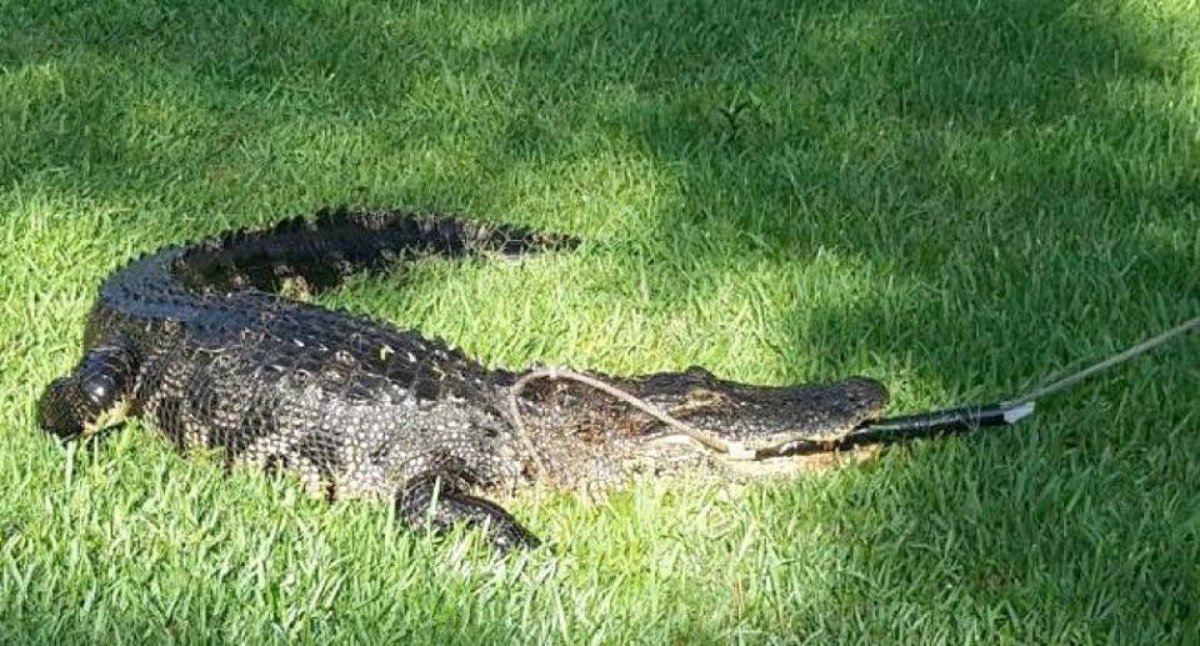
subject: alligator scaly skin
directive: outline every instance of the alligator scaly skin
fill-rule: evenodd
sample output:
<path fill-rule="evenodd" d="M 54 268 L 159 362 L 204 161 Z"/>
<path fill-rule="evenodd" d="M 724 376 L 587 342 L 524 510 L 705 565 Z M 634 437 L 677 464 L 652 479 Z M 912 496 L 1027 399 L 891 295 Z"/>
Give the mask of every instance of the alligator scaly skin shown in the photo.
<path fill-rule="evenodd" d="M 226 463 L 297 473 L 308 490 L 321 496 L 391 498 L 404 524 L 441 532 L 460 522 L 480 527 L 498 549 L 536 545 L 539 541 L 500 506 L 481 496 L 500 495 L 531 483 L 536 475 L 507 410 L 514 383 L 523 373 L 487 368 L 441 341 L 381 322 L 285 298 L 276 292 L 292 281 L 316 292 L 339 284 L 346 275 L 426 254 L 453 256 L 482 252 L 510 254 L 574 245 L 568 237 L 400 212 L 322 211 L 315 219 L 293 218 L 264 231 L 236 232 L 196 245 L 168 247 L 128 263 L 103 282 L 85 332 L 84 355 L 72 373 L 48 386 L 37 407 L 42 428 L 68 439 L 100 425 L 115 408 L 150 421 L 180 450 L 219 449 Z M 582 490 L 605 489 L 640 475 L 724 473 L 719 458 L 690 446 L 646 440 L 660 431 L 649 417 L 596 391 L 568 382 L 535 382 L 519 398 L 520 414 L 550 483 Z M 700 368 L 682 372 L 606 380 L 697 425 L 736 440 L 830 436 L 876 415 L 887 400 L 886 389 L 870 379 L 856 378 L 822 386 L 762 387 L 723 381 Z"/>

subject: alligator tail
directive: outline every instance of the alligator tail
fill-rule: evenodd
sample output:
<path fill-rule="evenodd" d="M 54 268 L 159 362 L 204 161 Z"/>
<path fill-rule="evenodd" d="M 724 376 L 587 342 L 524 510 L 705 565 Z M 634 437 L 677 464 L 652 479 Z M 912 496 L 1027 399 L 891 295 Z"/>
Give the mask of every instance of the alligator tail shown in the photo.
<path fill-rule="evenodd" d="M 266 291 L 278 291 L 289 280 L 301 279 L 306 289 L 316 291 L 339 285 L 346 276 L 360 271 L 381 269 L 405 257 L 418 254 L 456 256 L 485 252 L 513 255 L 534 251 L 574 247 L 578 240 L 564 235 L 539 233 L 522 227 L 494 225 L 395 211 L 364 211 L 341 209 L 324 209 L 313 219 L 294 217 L 263 230 L 230 232 L 219 238 L 187 248 L 175 260 L 171 272 L 189 288 L 204 291 L 254 288 Z"/>

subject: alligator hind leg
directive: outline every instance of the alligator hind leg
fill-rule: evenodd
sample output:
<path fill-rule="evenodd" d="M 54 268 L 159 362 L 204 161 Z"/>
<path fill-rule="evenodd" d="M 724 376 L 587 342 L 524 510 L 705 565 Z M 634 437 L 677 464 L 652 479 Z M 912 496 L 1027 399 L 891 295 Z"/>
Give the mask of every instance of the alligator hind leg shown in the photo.
<path fill-rule="evenodd" d="M 45 389 L 37 405 L 38 422 L 43 429 L 62 438 L 72 438 L 86 431 L 107 426 L 118 421 L 128 403 L 137 367 L 136 359 L 124 344 L 114 343 L 100 345 L 87 352 L 72 373 L 53 382 Z"/>
<path fill-rule="evenodd" d="M 541 541 L 523 527 L 514 517 L 498 505 L 487 500 L 466 494 L 461 484 L 461 479 L 447 473 L 430 473 L 411 478 L 396 495 L 396 513 L 410 528 L 441 533 L 449 531 L 454 525 L 461 523 L 470 528 L 481 528 L 494 548 L 504 553 L 515 548 L 536 548 Z"/>

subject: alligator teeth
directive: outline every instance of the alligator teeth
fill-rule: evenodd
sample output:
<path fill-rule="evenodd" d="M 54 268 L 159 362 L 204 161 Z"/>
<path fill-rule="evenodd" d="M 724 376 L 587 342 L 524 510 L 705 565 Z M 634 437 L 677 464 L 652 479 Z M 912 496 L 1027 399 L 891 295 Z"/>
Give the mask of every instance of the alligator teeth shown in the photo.
<path fill-rule="evenodd" d="M 93 422 L 84 426 L 82 436 L 86 437 L 105 429 L 116 425 L 126 420 L 129 416 L 131 408 L 131 402 L 127 399 L 122 399 L 117 402 L 107 410 L 101 412 Z"/>

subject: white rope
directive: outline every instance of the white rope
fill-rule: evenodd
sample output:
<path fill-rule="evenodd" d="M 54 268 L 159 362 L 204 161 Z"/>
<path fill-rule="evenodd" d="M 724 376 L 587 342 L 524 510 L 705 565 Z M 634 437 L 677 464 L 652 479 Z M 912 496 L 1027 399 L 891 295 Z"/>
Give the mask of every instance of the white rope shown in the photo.
<path fill-rule="evenodd" d="M 1014 399 L 1004 402 L 1005 407 L 1017 407 L 1031 403 L 1048 395 L 1063 391 L 1091 376 L 1107 369 L 1135 358 L 1181 335 L 1200 328 L 1200 316 L 1185 322 L 1149 339 L 1138 343 L 1119 353 L 1088 367 L 1072 373 L 1043 386 L 1038 387 Z"/>

